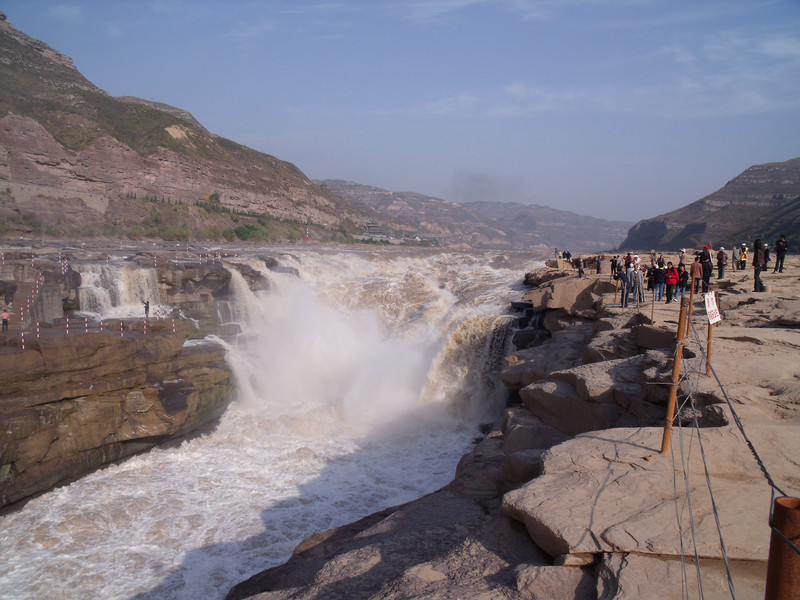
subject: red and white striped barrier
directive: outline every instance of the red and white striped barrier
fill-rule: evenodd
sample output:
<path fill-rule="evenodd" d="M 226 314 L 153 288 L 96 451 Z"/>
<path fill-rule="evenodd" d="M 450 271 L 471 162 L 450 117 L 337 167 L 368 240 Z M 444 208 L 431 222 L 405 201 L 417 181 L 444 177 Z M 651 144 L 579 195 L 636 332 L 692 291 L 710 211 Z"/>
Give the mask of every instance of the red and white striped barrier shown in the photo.
<path fill-rule="evenodd" d="M 40 323 L 38 319 L 36 322 L 36 331 L 37 339 L 40 338 Z"/>
<path fill-rule="evenodd" d="M 69 316 L 65 317 L 66 331 L 66 335 L 69 335 Z"/>
<path fill-rule="evenodd" d="M 124 339 L 123 323 L 122 319 L 121 321 L 120 319 L 120 334 Z"/>
<path fill-rule="evenodd" d="M 23 350 L 24 352 L 25 346 L 24 332 L 22 329 L 20 333 L 21 337 L 21 350 Z"/>
<path fill-rule="evenodd" d="M 85 317 L 85 333 L 89 334 L 88 333 L 89 328 L 88 321 L 88 317 Z"/>

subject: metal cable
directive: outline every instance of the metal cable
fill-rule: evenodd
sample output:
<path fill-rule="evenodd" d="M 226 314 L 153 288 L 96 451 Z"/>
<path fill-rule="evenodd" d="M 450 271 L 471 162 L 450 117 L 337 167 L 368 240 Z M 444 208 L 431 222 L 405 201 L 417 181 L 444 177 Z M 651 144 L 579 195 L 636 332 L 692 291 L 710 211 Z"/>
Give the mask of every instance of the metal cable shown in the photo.
<path fill-rule="evenodd" d="M 745 431 L 740 419 L 734 407 L 712 365 L 710 365 L 705 352 L 700 342 L 698 333 L 694 326 L 690 321 L 691 326 L 701 354 L 703 358 L 709 366 L 712 374 L 716 380 L 736 424 L 746 443 L 770 486 L 777 490 L 783 496 L 789 495 L 781 489 L 775 482 L 769 473 L 765 465 Z"/>

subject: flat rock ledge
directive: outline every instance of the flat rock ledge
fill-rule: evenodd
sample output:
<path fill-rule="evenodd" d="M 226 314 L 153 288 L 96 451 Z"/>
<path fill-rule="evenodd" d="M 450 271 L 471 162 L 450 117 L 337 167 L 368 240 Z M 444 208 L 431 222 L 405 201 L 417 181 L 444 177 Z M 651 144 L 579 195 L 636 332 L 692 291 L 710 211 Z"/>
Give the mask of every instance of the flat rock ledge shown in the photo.
<path fill-rule="evenodd" d="M 292 599 L 415 598 L 577 600 L 732 598 L 716 522 L 718 518 L 737 598 L 764 598 L 770 532 L 771 489 L 736 425 L 726 400 L 731 402 L 749 437 L 776 483 L 789 495 L 800 496 L 800 306 L 797 275 L 764 276 L 770 293 L 752 293 L 752 271 L 735 272 L 716 284 L 724 321 L 713 332 L 712 377 L 706 377 L 707 323 L 699 297 L 693 305 L 695 326 L 683 351 L 685 377 L 678 389 L 679 405 L 668 453 L 660 453 L 680 305 L 646 302 L 637 308 L 620 309 L 608 275 L 578 279 L 566 268 L 525 276 L 534 289 L 523 298 L 532 327 L 514 336 L 519 349 L 508 357 L 500 378 L 518 400 L 459 464 L 453 483 L 427 497 L 304 540 L 287 563 L 258 574 L 232 589 L 227 598 Z M 790 256 L 787 272 L 796 273 L 800 260 Z M 682 403 L 691 394 L 694 405 Z"/>

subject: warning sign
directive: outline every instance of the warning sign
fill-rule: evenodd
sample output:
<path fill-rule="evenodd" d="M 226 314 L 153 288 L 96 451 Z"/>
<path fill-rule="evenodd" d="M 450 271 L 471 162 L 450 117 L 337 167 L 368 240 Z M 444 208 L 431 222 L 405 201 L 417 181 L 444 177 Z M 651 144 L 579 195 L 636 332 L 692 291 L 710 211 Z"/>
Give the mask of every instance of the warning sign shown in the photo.
<path fill-rule="evenodd" d="M 705 304 L 708 317 L 709 321 L 709 324 L 714 324 L 721 321 L 721 316 L 716 300 L 716 296 L 714 292 L 710 292 L 705 294 L 704 293 L 705 300 Z"/>

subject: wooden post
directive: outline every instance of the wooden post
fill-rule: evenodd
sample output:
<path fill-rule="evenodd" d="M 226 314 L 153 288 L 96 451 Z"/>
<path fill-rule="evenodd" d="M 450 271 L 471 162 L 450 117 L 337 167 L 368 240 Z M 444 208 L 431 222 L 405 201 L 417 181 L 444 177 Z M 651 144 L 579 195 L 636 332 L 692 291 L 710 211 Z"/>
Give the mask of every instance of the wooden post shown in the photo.
<path fill-rule="evenodd" d="M 711 376 L 711 368 L 710 363 L 712 350 L 713 334 L 713 329 L 714 327 L 710 322 L 708 326 L 707 345 L 706 356 L 707 360 L 706 369 L 706 376 Z M 719 307 L 719 292 L 714 291 L 716 306 Z M 718 323 L 714 324 L 718 326 Z"/>
<path fill-rule="evenodd" d="M 651 309 L 651 324 L 655 324 L 654 316 L 655 296 L 656 295 L 655 286 L 652 291 L 653 291 Z"/>
<path fill-rule="evenodd" d="M 690 295 L 689 300 L 688 311 L 685 324 L 686 328 L 686 335 L 688 335 L 691 323 L 693 302 L 694 300 L 694 294 L 696 277 L 693 275 L 691 279 Z"/>
<path fill-rule="evenodd" d="M 682 298 L 681 302 L 676 344 L 673 360 L 672 382 L 668 401 L 664 432 L 662 438 L 661 455 L 665 454 L 669 450 L 671 430 L 676 406 L 678 385 L 679 385 L 681 361 L 684 344 L 685 324 L 688 310 L 687 306 L 691 305 L 686 298 Z"/>
<path fill-rule="evenodd" d="M 619 279 L 616 279 L 615 282 L 615 287 L 614 304 L 616 304 L 617 298 L 618 289 L 619 285 Z"/>
<path fill-rule="evenodd" d="M 800 498 L 784 497 L 777 497 L 773 505 L 772 528 L 768 559 L 768 565 L 765 600 L 788 600 L 800 597 L 800 555 L 787 543 L 786 538 L 796 547 L 800 546 Z M 775 532 L 776 528 L 780 533 Z"/>
<path fill-rule="evenodd" d="M 714 325 L 710 323 L 708 325 L 707 341 L 706 358 L 707 359 L 706 366 L 706 370 L 705 375 L 710 376 L 711 372 L 711 368 L 710 364 L 712 348 L 713 337 L 713 333 Z"/>

